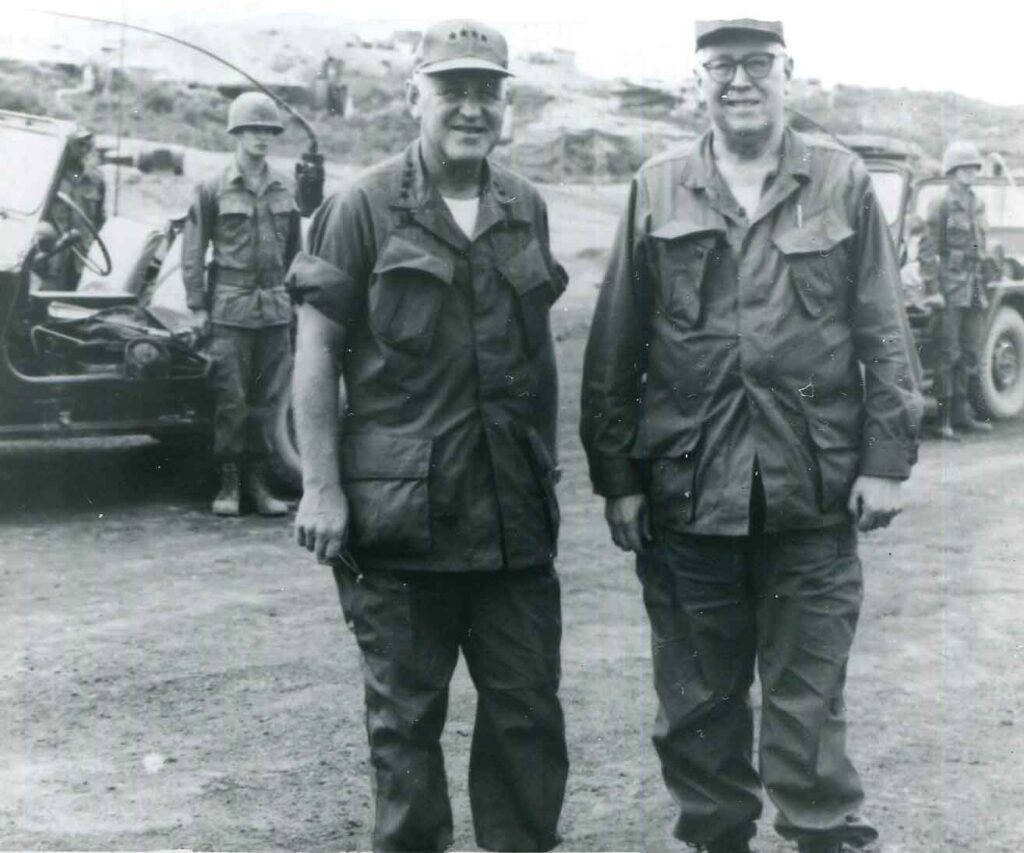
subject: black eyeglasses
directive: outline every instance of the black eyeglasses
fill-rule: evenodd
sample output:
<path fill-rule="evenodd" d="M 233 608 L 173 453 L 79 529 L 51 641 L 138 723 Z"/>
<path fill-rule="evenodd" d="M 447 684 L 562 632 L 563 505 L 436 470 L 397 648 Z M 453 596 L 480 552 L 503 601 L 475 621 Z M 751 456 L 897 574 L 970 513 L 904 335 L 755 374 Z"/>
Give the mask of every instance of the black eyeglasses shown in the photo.
<path fill-rule="evenodd" d="M 781 55 L 771 52 L 755 52 L 738 59 L 716 59 L 703 64 L 704 68 L 714 82 L 722 84 L 733 82 L 738 66 L 742 66 L 749 79 L 765 79 L 770 73 L 776 60 Z"/>

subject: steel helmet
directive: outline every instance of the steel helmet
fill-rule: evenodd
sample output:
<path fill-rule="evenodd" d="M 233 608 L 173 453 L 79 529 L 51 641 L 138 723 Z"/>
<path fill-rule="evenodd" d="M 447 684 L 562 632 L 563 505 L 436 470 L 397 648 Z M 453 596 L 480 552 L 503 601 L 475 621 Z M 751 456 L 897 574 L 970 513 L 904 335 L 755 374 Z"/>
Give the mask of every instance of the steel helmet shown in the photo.
<path fill-rule="evenodd" d="M 234 99 L 229 108 L 227 123 L 227 132 L 232 133 L 247 128 L 264 128 L 272 130 L 278 134 L 284 131 L 284 127 L 279 110 L 273 99 L 261 92 L 245 92 Z"/>
<path fill-rule="evenodd" d="M 944 152 L 942 160 L 942 170 L 944 175 L 948 175 L 957 168 L 968 166 L 984 167 L 984 161 L 978 147 L 972 142 L 958 140 L 951 143 Z"/>

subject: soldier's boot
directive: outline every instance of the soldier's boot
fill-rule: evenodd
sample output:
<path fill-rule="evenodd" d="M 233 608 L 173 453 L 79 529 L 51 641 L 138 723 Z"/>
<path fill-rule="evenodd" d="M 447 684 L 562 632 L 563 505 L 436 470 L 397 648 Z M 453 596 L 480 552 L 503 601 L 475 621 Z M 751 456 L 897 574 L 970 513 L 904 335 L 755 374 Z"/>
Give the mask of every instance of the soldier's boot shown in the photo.
<path fill-rule="evenodd" d="M 701 853 L 754 853 L 749 841 L 749 834 L 743 827 L 738 830 L 728 831 L 706 844 L 689 845 L 692 849 Z"/>
<path fill-rule="evenodd" d="M 992 432 L 992 426 L 989 422 L 976 419 L 973 415 L 973 413 L 965 398 L 956 398 L 953 407 L 954 424 L 955 428 L 964 432 L 982 433 L 983 434 Z"/>
<path fill-rule="evenodd" d="M 939 436 L 942 440 L 949 441 L 959 441 L 960 437 L 956 431 L 954 423 L 952 407 L 949 400 L 938 400 L 939 429 Z"/>
<path fill-rule="evenodd" d="M 827 841 L 801 841 L 798 845 L 798 849 L 799 853 L 857 853 L 858 849 L 851 844 L 840 841 L 833 840 Z M 870 849 L 874 850 L 873 845 Z"/>
<path fill-rule="evenodd" d="M 287 503 L 279 499 L 272 494 L 267 481 L 267 469 L 264 462 L 253 462 L 248 468 L 246 474 L 246 492 L 258 515 L 271 517 L 284 515 L 288 513 L 289 507 Z"/>
<path fill-rule="evenodd" d="M 239 469 L 237 463 L 224 463 L 221 468 L 221 483 L 219 491 L 212 504 L 212 513 L 219 516 L 239 516 L 241 507 L 241 486 Z"/>

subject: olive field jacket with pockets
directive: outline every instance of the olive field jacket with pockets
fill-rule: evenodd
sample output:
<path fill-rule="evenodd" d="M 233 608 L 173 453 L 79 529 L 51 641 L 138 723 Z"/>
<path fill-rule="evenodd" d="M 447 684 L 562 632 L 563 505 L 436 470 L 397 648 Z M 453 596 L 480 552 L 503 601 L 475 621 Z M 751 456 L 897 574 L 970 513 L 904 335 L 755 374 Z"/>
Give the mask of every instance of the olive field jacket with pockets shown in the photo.
<path fill-rule="evenodd" d="M 285 272 L 301 245 L 300 215 L 292 192 L 281 175 L 269 167 L 258 194 L 247 186 L 236 161 L 232 160 L 220 175 L 198 185 L 185 224 L 182 240 L 182 268 L 188 306 L 193 309 L 208 309 L 212 323 L 248 328 L 261 328 L 289 324 L 292 316 L 290 299 L 284 285 Z M 207 250 L 212 242 L 213 256 L 208 275 L 205 267 Z"/>
<path fill-rule="evenodd" d="M 295 300 L 307 303 L 346 329 L 345 350 L 341 368 L 347 396 L 340 439 L 341 479 L 350 504 L 349 545 L 360 568 L 460 571 L 519 569 L 548 565 L 555 556 L 559 517 L 554 487 L 557 384 L 548 311 L 567 285 L 566 273 L 551 257 L 545 204 L 531 184 L 499 166 L 486 163 L 475 231 L 471 239 L 460 230 L 439 193 L 427 178 L 416 142 L 401 155 L 378 165 L 322 205 L 310 225 L 308 253 L 299 253 L 287 277 Z"/>
<path fill-rule="evenodd" d="M 767 505 L 766 531 L 822 528 L 849 520 L 845 505 L 857 474 L 905 479 L 915 459 L 921 411 L 920 368 L 904 312 L 896 254 L 869 176 L 859 159 L 840 145 L 786 130 L 779 164 L 752 216 L 740 209 L 713 162 L 710 131 L 690 147 L 653 158 L 635 176 L 601 289 L 585 354 L 581 430 L 595 492 L 606 497 L 647 493 L 653 525 L 685 532 L 716 535 L 747 535 L 753 475 L 761 477 Z"/>

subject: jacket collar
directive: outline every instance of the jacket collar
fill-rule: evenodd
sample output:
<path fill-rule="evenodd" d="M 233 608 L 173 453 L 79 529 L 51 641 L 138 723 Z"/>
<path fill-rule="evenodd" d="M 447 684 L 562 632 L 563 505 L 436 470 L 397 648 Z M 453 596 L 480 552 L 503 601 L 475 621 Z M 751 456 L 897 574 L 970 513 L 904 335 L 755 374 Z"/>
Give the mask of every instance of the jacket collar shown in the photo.
<path fill-rule="evenodd" d="M 392 188 L 391 207 L 409 210 L 413 219 L 436 236 L 460 249 L 464 248 L 470 243 L 454 221 L 436 186 L 429 179 L 423 162 L 419 139 L 406 148 Z M 484 160 L 480 200 L 475 237 L 479 237 L 499 222 L 508 221 L 530 222 L 522 200 L 512 193 L 504 178 Z"/>
<path fill-rule="evenodd" d="M 236 157 L 232 157 L 231 161 L 225 169 L 223 175 L 223 183 L 225 187 L 234 185 L 246 187 L 244 176 L 241 171 Z M 265 162 L 260 174 L 261 180 L 260 184 L 262 192 L 279 185 L 283 186 L 281 179 L 275 171 Z"/>
<path fill-rule="evenodd" d="M 956 204 L 967 210 L 971 209 L 975 195 L 971 187 L 965 187 L 952 181 L 949 185 L 948 193 L 951 202 Z"/>
<path fill-rule="evenodd" d="M 757 212 L 750 212 L 748 217 L 751 224 L 757 219 L 761 219 L 810 179 L 810 150 L 798 133 L 787 127 L 784 131 L 779 165 L 769 186 L 762 198 Z M 681 177 L 682 183 L 689 188 L 707 193 L 709 199 L 719 212 L 735 217 L 738 213 L 724 201 L 731 196 L 715 163 L 712 150 L 713 130 L 709 129 L 696 142 L 684 162 Z"/>
<path fill-rule="evenodd" d="M 695 143 L 684 162 L 681 179 L 686 186 L 693 188 L 705 188 L 720 178 L 712 150 L 713 130 L 708 129 Z M 787 127 L 784 132 L 779 166 L 776 175 L 788 174 L 800 180 L 807 180 L 810 176 L 810 153 L 807 145 L 795 131 Z"/>

